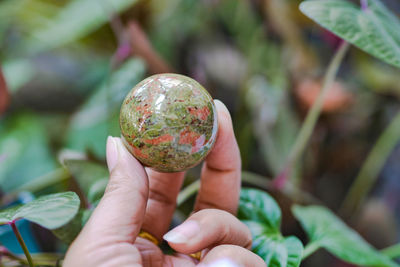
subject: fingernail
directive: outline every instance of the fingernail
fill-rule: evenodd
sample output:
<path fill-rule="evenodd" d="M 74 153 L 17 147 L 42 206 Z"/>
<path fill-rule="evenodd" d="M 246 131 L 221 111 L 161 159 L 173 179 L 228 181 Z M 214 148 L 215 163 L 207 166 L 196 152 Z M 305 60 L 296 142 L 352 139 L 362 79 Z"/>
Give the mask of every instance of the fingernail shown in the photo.
<path fill-rule="evenodd" d="M 206 263 L 202 263 L 198 265 L 196 266 L 198 267 L 241 267 L 238 265 L 230 259 L 228 258 L 222 258 L 215 261 L 205 264 Z"/>
<path fill-rule="evenodd" d="M 113 137 L 109 136 L 107 139 L 106 151 L 107 165 L 110 172 L 113 170 L 116 165 L 118 161 L 119 156 L 118 151 L 118 146 L 115 139 Z"/>
<path fill-rule="evenodd" d="M 173 229 L 167 233 L 163 236 L 163 239 L 167 241 L 175 244 L 186 243 L 191 239 L 200 233 L 200 228 L 199 224 L 195 221 L 190 220 L 185 222 L 179 226 Z"/>
<path fill-rule="evenodd" d="M 228 113 L 229 113 L 229 111 L 225 104 L 221 101 L 218 99 L 214 99 L 214 101 L 215 105 L 220 107 L 222 109 Z"/>

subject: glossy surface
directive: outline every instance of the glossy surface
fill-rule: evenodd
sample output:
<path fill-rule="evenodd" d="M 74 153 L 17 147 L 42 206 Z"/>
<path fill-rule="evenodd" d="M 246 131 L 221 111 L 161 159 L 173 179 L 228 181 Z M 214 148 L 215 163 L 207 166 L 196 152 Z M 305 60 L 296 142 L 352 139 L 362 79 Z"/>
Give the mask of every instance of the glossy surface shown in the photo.
<path fill-rule="evenodd" d="M 212 147 L 216 139 L 218 126 L 215 105 L 210 95 L 198 82 L 186 76 L 175 74 L 159 74 L 147 78 L 134 87 L 125 99 L 122 105 L 120 115 L 120 124 L 122 136 L 125 144 L 132 154 L 145 165 L 162 172 L 176 172 L 185 170 L 192 167 L 202 161 Z"/>

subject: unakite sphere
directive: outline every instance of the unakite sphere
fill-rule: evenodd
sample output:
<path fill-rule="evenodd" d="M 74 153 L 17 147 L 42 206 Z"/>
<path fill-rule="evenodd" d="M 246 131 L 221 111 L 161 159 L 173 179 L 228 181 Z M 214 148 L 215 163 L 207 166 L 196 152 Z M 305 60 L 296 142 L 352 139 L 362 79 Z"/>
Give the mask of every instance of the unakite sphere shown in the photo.
<path fill-rule="evenodd" d="M 215 143 L 218 127 L 216 109 L 212 98 L 206 90 L 196 81 L 186 76 L 175 74 L 159 74 L 147 78 L 135 86 L 127 96 L 123 102 L 120 113 L 120 126 L 123 141 L 130 152 L 143 164 L 161 172 L 177 172 L 186 170 L 196 165 L 204 159 Z"/>

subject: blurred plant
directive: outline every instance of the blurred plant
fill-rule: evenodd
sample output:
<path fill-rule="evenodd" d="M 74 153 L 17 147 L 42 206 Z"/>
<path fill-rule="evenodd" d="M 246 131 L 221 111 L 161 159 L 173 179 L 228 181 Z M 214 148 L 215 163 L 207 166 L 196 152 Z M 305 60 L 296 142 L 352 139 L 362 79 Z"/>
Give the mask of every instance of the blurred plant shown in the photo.
<path fill-rule="evenodd" d="M 103 195 L 108 179 L 108 172 L 104 162 L 106 136 L 119 135 L 118 122 L 119 106 L 126 93 L 148 73 L 186 71 L 216 87 L 229 88 L 228 101 L 238 94 L 237 103 L 232 101 L 238 138 L 246 171 L 242 175 L 245 184 L 282 194 L 293 202 L 315 206 L 293 206 L 292 213 L 300 223 L 309 240 L 305 247 L 298 237 L 283 235 L 280 228 L 288 221 L 285 205 L 281 210 L 276 201 L 265 192 L 253 189 L 242 189 L 238 216 L 251 230 L 253 237 L 253 251 L 262 257 L 269 266 L 297 266 L 321 247 L 343 261 L 364 266 L 400 266 L 392 260 L 400 256 L 399 244 L 378 252 L 329 210 L 322 206 L 323 202 L 301 187 L 311 168 L 317 166 L 313 153 L 314 142 L 324 148 L 322 141 L 310 142 L 313 133 L 317 140 L 324 132 L 316 127 L 320 115 L 325 112 L 329 120 L 348 105 L 370 103 L 380 107 L 378 97 L 368 94 L 374 101 L 362 101 L 360 92 L 349 93 L 346 87 L 356 80 L 375 93 L 399 96 L 398 71 L 355 51 L 355 72 L 343 67 L 354 79 L 342 83 L 335 80 L 350 44 L 396 67 L 400 67 L 400 20 L 378 0 L 361 0 L 360 7 L 346 0 L 305 1 L 299 6 L 302 12 L 326 29 L 317 39 L 314 31 L 307 32 L 303 27 L 311 24 L 291 9 L 298 0 L 240 1 L 155 0 L 149 1 L 125 0 L 112 1 L 76 0 L 55 2 L 47 0 L 5 0 L 0 2 L 0 41 L 2 65 L 0 72 L 0 180 L 3 205 L 11 203 L 21 191 L 33 191 L 38 198 L 22 206 L 8 208 L 0 213 L 0 224 L 10 224 L 26 254 L 26 259 L 4 248 L 0 248 L 1 263 L 58 266 L 63 253 L 30 255 L 15 224 L 16 220 L 24 218 L 49 229 L 66 244 L 70 244 L 80 231 Z M 400 138 L 399 112 L 377 139 L 349 191 L 342 206 L 343 216 L 355 215 L 375 183 L 384 164 Z M 185 206 L 200 187 L 200 180 L 187 179 L 191 181 L 178 197 L 179 215 L 186 212 Z M 318 72 L 326 47 L 334 47 L 340 42 L 322 80 Z M 307 113 L 301 126 L 291 99 L 292 93 Z M 365 116 L 354 116 L 355 121 L 379 112 L 370 108 Z M 249 170 L 271 174 L 276 179 L 270 179 Z M 77 194 L 71 192 L 47 195 L 54 192 L 72 190 Z M 25 99 L 39 101 L 39 106 Z M 66 101 L 66 109 L 58 106 Z M 351 129 L 360 129 L 359 123 Z M 328 42 L 320 44 L 319 38 Z"/>
<path fill-rule="evenodd" d="M 29 266 L 33 267 L 34 263 L 21 235 L 19 232 L 15 222 L 20 219 L 26 219 L 49 229 L 55 229 L 60 227 L 69 222 L 77 214 L 80 202 L 78 196 L 72 192 L 67 192 L 65 193 L 61 193 L 43 196 L 24 205 L 9 208 L 0 212 L 0 224 L 6 224 L 10 225 L 22 248 L 26 257 L 26 261 L 28 262 Z"/>

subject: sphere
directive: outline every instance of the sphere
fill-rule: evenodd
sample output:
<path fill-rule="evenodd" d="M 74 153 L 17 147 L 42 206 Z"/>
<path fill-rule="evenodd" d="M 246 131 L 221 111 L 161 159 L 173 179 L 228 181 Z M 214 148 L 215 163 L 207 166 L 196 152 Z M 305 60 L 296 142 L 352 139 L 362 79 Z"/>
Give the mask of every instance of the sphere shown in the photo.
<path fill-rule="evenodd" d="M 147 78 L 135 86 L 126 97 L 122 105 L 120 113 L 120 124 L 122 139 L 125 145 L 132 154 L 136 158 L 144 165 L 162 172 L 177 172 L 186 170 L 200 163 L 210 151 L 216 139 L 218 127 L 216 109 L 212 98 L 206 90 L 196 81 L 186 76 L 175 74 L 159 74 Z"/>

